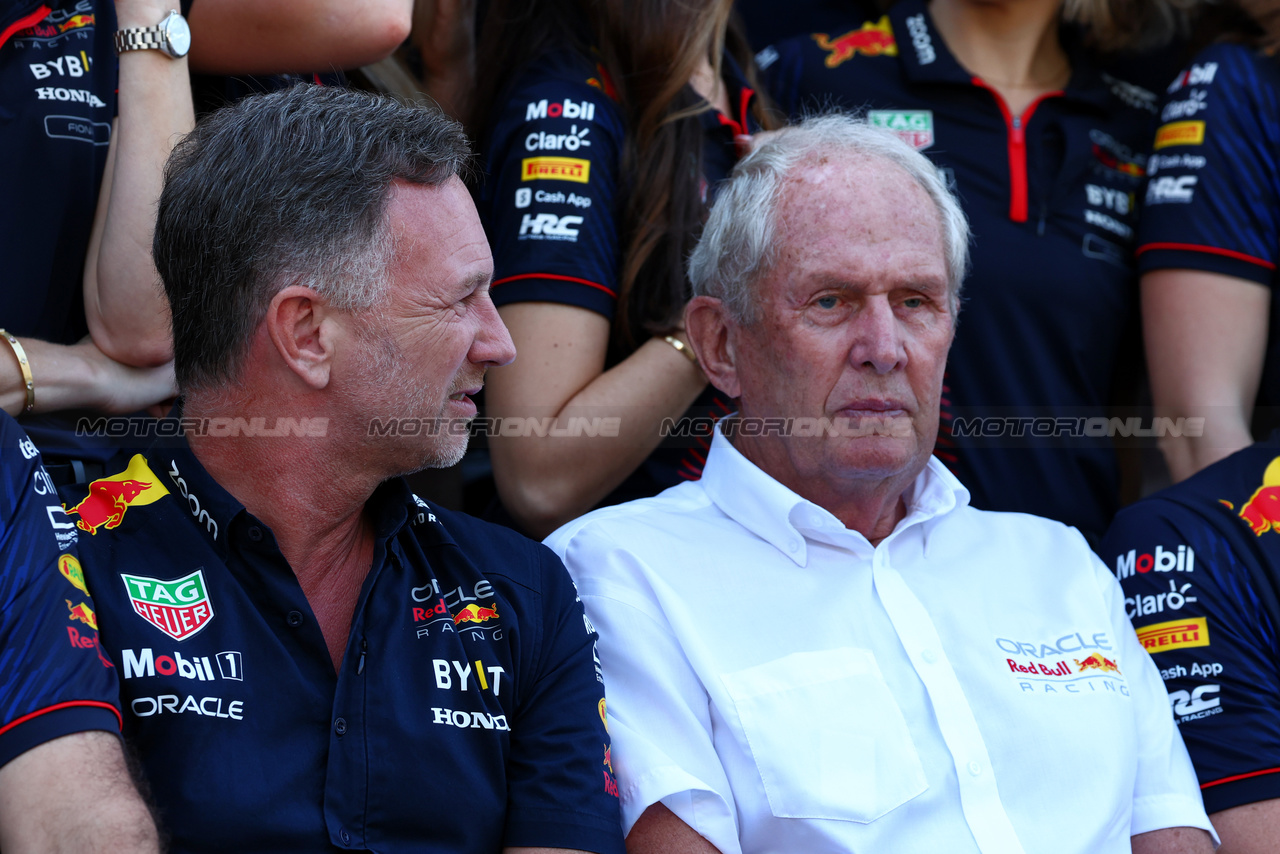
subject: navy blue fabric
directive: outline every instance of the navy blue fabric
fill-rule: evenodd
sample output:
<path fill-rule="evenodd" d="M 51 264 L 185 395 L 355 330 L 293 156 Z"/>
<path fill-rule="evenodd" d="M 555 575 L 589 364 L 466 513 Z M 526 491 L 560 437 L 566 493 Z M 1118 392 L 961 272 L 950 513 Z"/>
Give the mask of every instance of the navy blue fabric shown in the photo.
<path fill-rule="evenodd" d="M 605 71 L 593 59 L 571 52 L 548 52 L 517 76 L 503 97 L 482 149 L 487 176 L 478 205 L 493 250 L 495 269 L 492 297 L 497 306 L 534 301 L 574 305 L 613 319 L 616 304 L 620 257 L 619 222 L 625 188 L 621 185 L 620 160 L 626 132 L 623 114 Z M 699 116 L 705 134 L 702 155 L 703 196 L 708 203 L 739 157 L 736 136 L 760 129 L 750 111 L 754 96 L 737 64 L 726 55 L 723 74 L 729 82 L 731 117 L 710 109 Z M 678 483 L 700 478 L 711 433 L 669 437 L 602 505 L 649 496 Z M 700 424 L 710 424 L 733 409 L 728 398 L 709 386 L 684 416 Z M 566 158 L 574 181 L 538 171 L 560 165 L 544 158 Z M 501 511 L 494 517 L 510 521 Z"/>
<path fill-rule="evenodd" d="M 1149 184 L 1138 249 L 1140 273 L 1163 269 L 1190 269 L 1236 277 L 1275 291 L 1280 257 L 1280 63 L 1242 45 L 1225 43 L 1206 48 L 1170 85 L 1161 106 L 1161 123 L 1151 164 Z M 1257 403 L 1261 408 L 1280 405 L 1280 300 L 1271 299 L 1270 331 Z"/>
<path fill-rule="evenodd" d="M 934 28 L 923 0 L 902 0 L 881 20 L 878 12 L 863 18 L 851 3 L 845 28 L 783 42 L 765 70 L 781 106 L 791 115 L 830 105 L 871 112 L 871 119 L 896 129 L 941 167 L 971 220 L 973 257 L 957 334 L 949 359 L 938 454 L 971 491 L 973 504 L 982 509 L 1028 512 L 1064 521 L 1097 540 L 1118 507 L 1119 471 L 1110 439 L 1065 435 L 1035 438 L 1025 418 L 1078 419 L 1106 415 L 1122 353 L 1137 343 L 1137 294 L 1132 255 L 1139 191 L 1155 117 L 1155 94 L 1101 73 L 1068 33 L 1064 38 L 1074 69 L 1065 93 L 1044 99 L 1016 128 L 995 95 L 961 67 Z M 1019 134 L 1025 136 L 1026 221 L 1015 221 L 1013 149 Z M 975 418 L 1016 419 L 990 423 L 975 434 Z"/>
<path fill-rule="evenodd" d="M 84 588 L 76 553 L 77 531 L 63 510 L 35 448 L 12 418 L 0 411 L 0 766 L 35 746 L 67 734 L 88 730 L 120 731 L 115 669 L 102 652 L 94 625 L 94 605 Z"/>
<path fill-rule="evenodd" d="M 1125 592 L 1128 612 L 1141 637 L 1152 626 L 1181 621 L 1191 631 L 1190 623 L 1203 619 L 1207 645 L 1163 648 L 1150 636 L 1144 641 L 1164 676 L 1182 736 L 1198 773 L 1206 808 L 1211 813 L 1280 795 L 1280 638 L 1277 634 L 1280 605 L 1280 499 L 1280 464 L 1276 464 L 1271 486 L 1263 484 L 1268 467 L 1280 458 L 1279 432 L 1184 481 L 1120 511 L 1098 550 L 1101 557 L 1118 575 Z"/>
<path fill-rule="evenodd" d="M 561 562 L 547 549 L 512 532 L 416 500 L 400 478 L 383 484 L 365 507 L 377 538 L 372 568 L 362 587 L 340 671 L 336 672 L 313 611 L 271 532 L 207 474 L 184 442 L 176 439 L 132 460 L 133 494 L 159 500 L 128 505 L 115 526 L 81 538 L 81 552 L 98 604 L 103 643 L 119 663 L 126 735 L 138 751 L 176 852 L 373 850 L 383 852 L 480 852 L 521 845 L 622 853 L 620 817 L 603 714 L 603 684 L 593 659 L 595 636 Z M 68 490 L 68 506 L 86 492 Z"/>
<path fill-rule="evenodd" d="M 52 11 L 30 25 L 17 29 L 0 46 L 0 217 L 0 256 L 4 264 L 5 287 L 0 290 L 0 324 L 13 334 L 70 344 L 87 334 L 83 304 L 84 260 L 116 110 L 117 63 L 112 43 L 116 26 L 114 4 L 100 0 L 51 0 Z M 0 6 L 0 31 L 37 13 L 41 3 L 4 1 Z"/>

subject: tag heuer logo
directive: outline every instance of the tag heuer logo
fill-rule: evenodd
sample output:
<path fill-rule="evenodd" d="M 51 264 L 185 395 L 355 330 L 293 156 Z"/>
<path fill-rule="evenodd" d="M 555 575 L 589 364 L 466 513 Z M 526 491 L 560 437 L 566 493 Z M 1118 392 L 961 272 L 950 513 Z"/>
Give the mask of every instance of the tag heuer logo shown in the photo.
<path fill-rule="evenodd" d="M 200 568 L 185 577 L 168 581 L 121 573 L 130 601 L 136 613 L 176 641 L 184 641 L 201 630 L 212 620 L 214 613 Z"/>
<path fill-rule="evenodd" d="M 872 110 L 867 113 L 869 123 L 891 131 L 918 150 L 923 150 L 931 146 L 934 140 L 932 111 L 926 110 L 913 111 L 895 110 Z"/>

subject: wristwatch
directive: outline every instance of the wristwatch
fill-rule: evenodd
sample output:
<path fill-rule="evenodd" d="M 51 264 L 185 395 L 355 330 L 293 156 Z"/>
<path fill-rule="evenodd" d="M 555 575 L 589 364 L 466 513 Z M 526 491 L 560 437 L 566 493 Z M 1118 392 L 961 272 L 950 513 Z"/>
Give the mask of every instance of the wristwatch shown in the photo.
<path fill-rule="evenodd" d="M 115 48 L 117 55 L 129 51 L 155 49 L 163 52 L 172 58 L 181 58 L 188 53 L 191 42 L 190 30 L 186 21 L 176 10 L 171 10 L 167 16 L 155 27 L 122 29 L 115 33 Z"/>

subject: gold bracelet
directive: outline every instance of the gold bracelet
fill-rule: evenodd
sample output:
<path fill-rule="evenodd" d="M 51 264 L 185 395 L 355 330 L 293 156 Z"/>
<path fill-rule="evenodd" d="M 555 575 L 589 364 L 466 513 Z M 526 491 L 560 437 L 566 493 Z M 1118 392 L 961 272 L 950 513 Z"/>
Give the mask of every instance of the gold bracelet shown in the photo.
<path fill-rule="evenodd" d="M 696 366 L 700 368 L 697 356 L 691 347 L 679 339 L 672 335 L 666 335 L 663 339 L 688 359 Z"/>
<path fill-rule="evenodd" d="M 0 334 L 9 344 L 19 364 L 25 386 L 26 395 L 25 412 L 33 412 L 35 404 L 34 381 L 27 356 L 23 347 L 16 337 L 0 327 Z"/>

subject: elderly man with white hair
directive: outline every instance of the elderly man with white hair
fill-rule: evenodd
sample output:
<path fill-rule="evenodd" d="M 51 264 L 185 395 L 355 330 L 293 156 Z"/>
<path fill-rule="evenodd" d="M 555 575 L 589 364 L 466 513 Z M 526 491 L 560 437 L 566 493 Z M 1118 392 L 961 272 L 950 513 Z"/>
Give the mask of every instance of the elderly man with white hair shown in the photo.
<path fill-rule="evenodd" d="M 955 325 L 968 241 L 965 217 L 929 162 L 891 134 L 835 114 L 763 138 L 723 187 L 690 267 L 695 294 L 686 311 L 687 331 L 709 380 L 740 403 L 739 412 L 717 425 L 703 477 L 653 498 L 595 511 L 547 539 L 569 566 L 600 639 L 616 770 L 630 852 L 1129 852 L 1210 852 L 1212 831 L 1156 669 L 1129 626 L 1119 586 L 1076 530 L 1037 517 L 974 510 L 964 487 L 932 456 L 944 368 Z"/>

